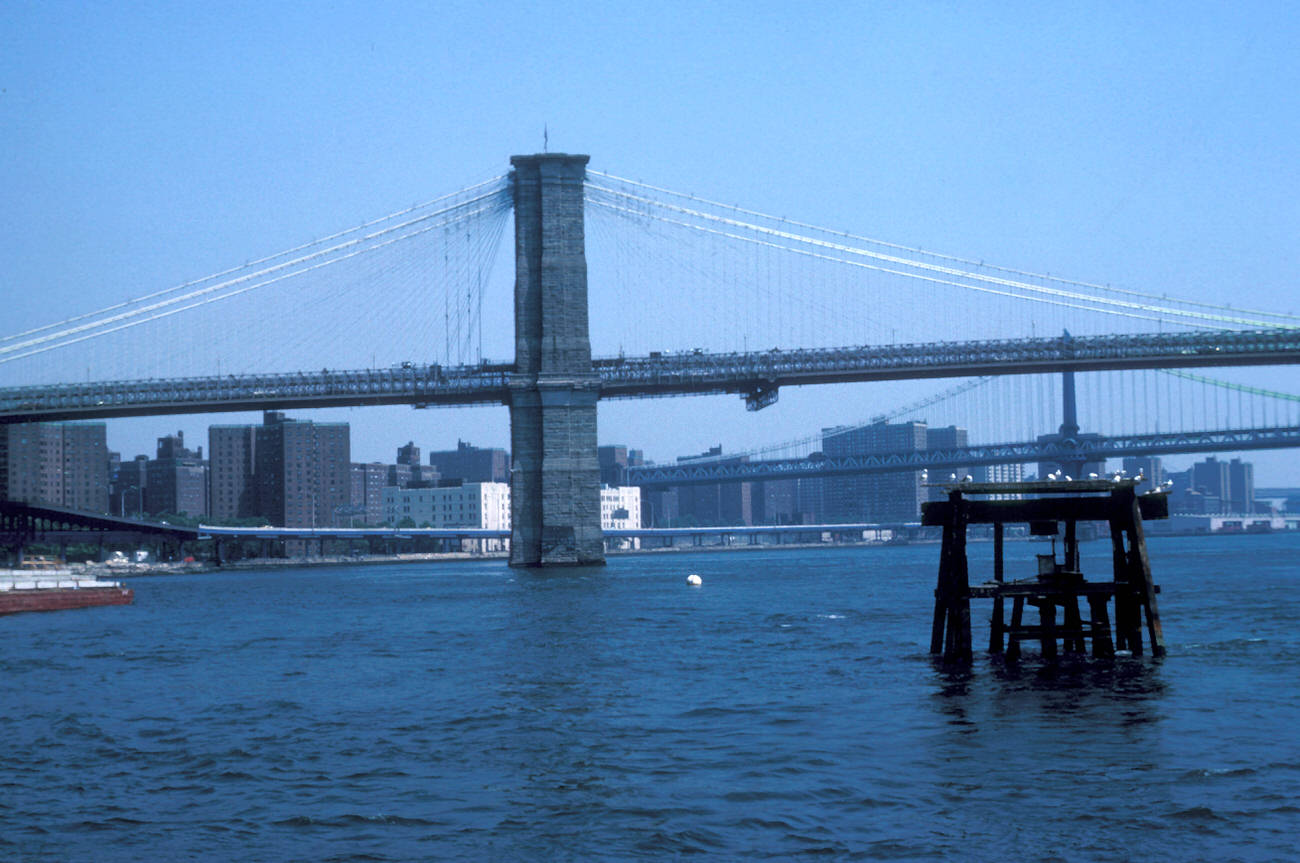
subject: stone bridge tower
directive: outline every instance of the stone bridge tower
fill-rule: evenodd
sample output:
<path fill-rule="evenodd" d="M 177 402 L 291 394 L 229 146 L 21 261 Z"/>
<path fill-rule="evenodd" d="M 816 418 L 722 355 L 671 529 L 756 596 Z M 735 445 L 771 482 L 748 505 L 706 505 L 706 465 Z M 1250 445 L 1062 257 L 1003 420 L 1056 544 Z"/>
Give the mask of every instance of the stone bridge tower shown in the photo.
<path fill-rule="evenodd" d="M 511 566 L 556 566 L 604 564 L 596 426 L 599 379 L 592 367 L 589 335 L 584 226 L 584 184 L 587 155 L 541 154 L 512 157 L 516 253 L 515 320 L 515 372 L 509 385 L 512 452 L 512 535 L 510 559 Z"/>

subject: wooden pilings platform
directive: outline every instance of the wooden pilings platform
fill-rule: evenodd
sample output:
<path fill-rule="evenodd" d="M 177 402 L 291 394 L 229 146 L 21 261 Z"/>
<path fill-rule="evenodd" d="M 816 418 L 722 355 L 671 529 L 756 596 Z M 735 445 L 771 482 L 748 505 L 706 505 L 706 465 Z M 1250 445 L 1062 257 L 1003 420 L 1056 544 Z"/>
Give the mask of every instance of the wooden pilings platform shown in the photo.
<path fill-rule="evenodd" d="M 1152 578 L 1142 525 L 1143 519 L 1168 518 L 1167 496 L 1161 493 L 1136 494 L 1136 479 L 995 483 L 965 483 L 945 485 L 947 500 L 923 504 L 922 524 L 943 528 L 930 651 L 949 660 L 969 660 L 972 655 L 970 599 L 993 599 L 988 651 L 1018 660 L 1022 641 L 1038 642 L 1044 659 L 1054 659 L 1061 653 L 1107 657 L 1122 649 L 1141 656 L 1144 623 L 1152 655 L 1163 656 L 1165 649 L 1156 598 L 1159 591 Z M 1031 535 L 1060 536 L 1063 529 L 1062 560 L 1057 560 L 1055 544 L 1051 555 L 1038 555 L 1037 572 L 1009 582 L 1004 573 L 1004 524 L 1028 523 Z M 1079 522 L 1104 523 L 1110 528 L 1113 575 L 1109 581 L 1088 581 L 1079 570 Z M 967 526 L 973 524 L 993 525 L 994 565 L 990 580 L 971 586 L 967 558 Z M 1037 611 L 1037 623 L 1025 621 L 1026 606 Z M 1109 611 L 1114 600 L 1114 628 Z M 1081 610 L 1081 600 L 1087 604 L 1086 618 Z"/>

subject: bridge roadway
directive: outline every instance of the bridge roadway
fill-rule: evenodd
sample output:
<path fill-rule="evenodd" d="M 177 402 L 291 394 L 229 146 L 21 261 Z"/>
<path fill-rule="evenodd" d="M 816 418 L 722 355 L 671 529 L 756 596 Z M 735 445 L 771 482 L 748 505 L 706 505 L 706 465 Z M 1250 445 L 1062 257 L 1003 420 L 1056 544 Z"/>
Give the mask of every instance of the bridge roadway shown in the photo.
<path fill-rule="evenodd" d="M 703 483 L 795 479 L 922 470 L 948 471 L 979 465 L 1010 463 L 1093 461 L 1114 457 L 1300 447 L 1300 427 L 1283 427 L 1118 436 L 1082 436 L 1072 443 L 1058 440 L 984 445 L 940 449 L 792 459 L 697 461 L 627 468 L 626 484 L 652 488 Z"/>
<path fill-rule="evenodd" d="M 782 386 L 887 380 L 1125 369 L 1288 364 L 1300 362 L 1300 327 L 1262 330 L 1084 336 L 724 353 L 697 351 L 593 360 L 601 398 L 633 398 L 740 392 L 755 411 L 773 402 Z M 387 369 L 256 374 L 41 385 L 0 389 L 0 423 L 110 418 L 114 417 L 398 404 L 420 407 L 481 404 L 509 404 L 513 364 L 447 366 L 407 363 Z"/>

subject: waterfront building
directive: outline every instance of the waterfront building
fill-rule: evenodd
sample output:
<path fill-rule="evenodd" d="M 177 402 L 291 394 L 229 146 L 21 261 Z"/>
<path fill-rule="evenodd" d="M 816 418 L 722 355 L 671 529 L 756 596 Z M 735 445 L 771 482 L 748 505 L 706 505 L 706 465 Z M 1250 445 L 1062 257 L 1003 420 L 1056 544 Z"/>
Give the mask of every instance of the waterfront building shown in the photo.
<path fill-rule="evenodd" d="M 642 502 L 640 486 L 616 486 L 602 485 L 600 494 L 601 506 L 601 525 L 603 530 L 613 530 L 634 529 L 642 527 Z"/>
<path fill-rule="evenodd" d="M 7 425 L 0 428 L 0 495 L 7 499 L 101 513 L 109 512 L 109 454 L 104 423 L 32 423 Z"/>
<path fill-rule="evenodd" d="M 456 483 L 450 481 L 445 486 L 401 488 L 389 486 L 382 490 L 383 521 L 394 526 L 405 523 L 438 529 L 451 528 L 473 528 L 507 530 L 511 528 L 510 503 L 510 486 L 506 483 Z M 632 529 L 642 527 L 642 511 L 641 488 L 634 486 L 610 487 L 605 485 L 601 490 L 602 529 Z"/>
<path fill-rule="evenodd" d="M 384 488 L 382 494 L 384 514 L 384 521 L 392 525 L 403 524 L 408 518 L 416 527 L 447 528 L 460 527 L 505 530 L 511 529 L 510 508 L 510 488 L 507 483 L 485 482 L 431 487 L 402 488 L 391 486 Z"/>

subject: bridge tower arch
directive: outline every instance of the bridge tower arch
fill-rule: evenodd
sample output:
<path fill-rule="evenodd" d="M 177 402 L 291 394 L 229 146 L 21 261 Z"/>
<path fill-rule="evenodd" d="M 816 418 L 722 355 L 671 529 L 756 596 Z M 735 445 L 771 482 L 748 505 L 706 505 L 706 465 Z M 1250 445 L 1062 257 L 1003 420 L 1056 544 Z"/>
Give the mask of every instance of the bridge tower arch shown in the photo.
<path fill-rule="evenodd" d="M 516 245 L 515 324 L 515 371 L 508 386 L 512 450 L 511 499 L 512 531 L 510 561 L 511 566 L 572 566 L 604 563 L 596 426 L 600 379 L 592 368 L 588 320 L 583 187 L 588 156 L 550 153 L 511 157 Z"/>

